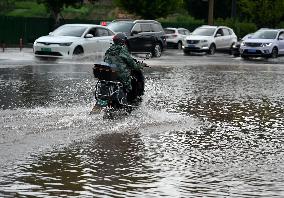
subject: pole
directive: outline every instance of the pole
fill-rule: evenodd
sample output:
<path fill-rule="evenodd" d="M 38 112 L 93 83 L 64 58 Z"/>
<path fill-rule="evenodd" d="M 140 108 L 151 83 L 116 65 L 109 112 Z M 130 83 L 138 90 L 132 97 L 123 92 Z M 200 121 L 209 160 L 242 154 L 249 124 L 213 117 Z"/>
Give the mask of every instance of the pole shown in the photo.
<path fill-rule="evenodd" d="M 208 0 L 208 25 L 213 25 L 214 23 L 213 19 L 214 17 L 214 0 Z"/>
<path fill-rule="evenodd" d="M 231 18 L 234 19 L 236 18 L 236 6 L 237 8 L 236 4 L 236 0 L 232 0 L 231 14 Z"/>
<path fill-rule="evenodd" d="M 20 51 L 22 51 L 23 45 L 23 41 L 21 37 L 19 43 Z"/>

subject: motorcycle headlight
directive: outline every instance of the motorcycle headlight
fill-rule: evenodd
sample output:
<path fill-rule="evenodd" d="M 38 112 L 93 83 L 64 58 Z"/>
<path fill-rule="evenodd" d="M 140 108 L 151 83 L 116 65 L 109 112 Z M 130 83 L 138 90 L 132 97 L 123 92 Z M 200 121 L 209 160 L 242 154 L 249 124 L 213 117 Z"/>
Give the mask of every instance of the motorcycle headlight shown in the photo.
<path fill-rule="evenodd" d="M 67 42 L 65 43 L 61 43 L 58 45 L 63 46 L 69 46 L 73 43 L 71 42 Z"/>
<path fill-rule="evenodd" d="M 272 43 L 262 43 L 262 47 L 268 47 L 272 45 Z"/>

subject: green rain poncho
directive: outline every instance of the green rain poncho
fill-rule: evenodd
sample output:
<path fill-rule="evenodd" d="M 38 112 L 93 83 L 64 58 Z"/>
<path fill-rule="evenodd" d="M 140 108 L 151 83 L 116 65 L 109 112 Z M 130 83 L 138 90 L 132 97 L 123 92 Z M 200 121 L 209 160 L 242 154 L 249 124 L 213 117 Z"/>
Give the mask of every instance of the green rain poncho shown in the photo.
<path fill-rule="evenodd" d="M 125 45 L 114 44 L 106 51 L 104 61 L 110 64 L 116 64 L 118 68 L 119 78 L 119 79 L 123 84 L 126 90 L 129 91 L 132 89 L 131 84 L 131 75 L 130 71 L 133 70 L 137 70 L 141 69 L 141 65 L 132 58 Z"/>

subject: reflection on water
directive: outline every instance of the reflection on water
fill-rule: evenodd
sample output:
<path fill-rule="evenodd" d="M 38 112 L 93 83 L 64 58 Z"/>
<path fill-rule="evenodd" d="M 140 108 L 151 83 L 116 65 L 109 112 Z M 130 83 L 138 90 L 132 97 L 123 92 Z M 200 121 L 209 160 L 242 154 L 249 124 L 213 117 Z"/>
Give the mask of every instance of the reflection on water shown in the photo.
<path fill-rule="evenodd" d="M 284 144 L 283 140 L 284 118 L 283 111 L 284 81 L 282 68 L 267 66 L 250 67 L 204 66 L 188 66 L 176 68 L 152 68 L 146 72 L 147 86 L 141 107 L 127 117 L 115 120 L 104 120 L 96 116 L 88 116 L 83 106 L 91 101 L 93 81 L 88 67 L 74 67 L 68 72 L 62 68 L 23 68 L 19 75 L 13 70 L 5 70 L 0 79 L 1 90 L 10 89 L 1 96 L 2 114 L 3 119 L 0 123 L 11 134 L 2 133 L 4 140 L 0 145 L 8 147 L 13 142 L 31 146 L 30 154 L 18 163 L 9 158 L 13 167 L 4 167 L 0 174 L 0 195 L 7 197 L 23 197 L 27 196 L 46 197 L 155 197 L 284 197 Z M 17 120 L 17 126 L 22 126 L 22 138 L 27 141 L 16 140 L 13 136 L 12 120 Z M 51 146 L 39 152 L 34 141 L 49 141 Z M 32 109 L 41 105 L 44 111 L 36 113 Z M 34 121 L 31 125 L 23 125 L 21 119 Z M 26 107 L 30 113 L 20 114 L 22 106 Z M 69 139 L 69 143 L 60 147 L 58 141 L 65 141 Z M 55 111 L 48 111 L 47 105 L 57 107 Z M 35 97 L 40 97 L 43 103 L 37 103 Z M 30 94 L 24 95 L 23 90 L 29 90 Z M 6 110 L 18 108 L 18 112 Z M 35 95 L 28 100 L 28 95 Z M 5 98 L 12 98 L 6 102 Z M 24 78 L 22 73 L 26 73 Z"/>

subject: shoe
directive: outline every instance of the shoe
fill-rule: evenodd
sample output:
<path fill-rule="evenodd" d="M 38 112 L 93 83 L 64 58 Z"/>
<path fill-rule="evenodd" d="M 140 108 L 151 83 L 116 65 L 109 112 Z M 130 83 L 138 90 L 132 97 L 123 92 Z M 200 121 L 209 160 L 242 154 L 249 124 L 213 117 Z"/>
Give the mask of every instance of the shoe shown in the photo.
<path fill-rule="evenodd" d="M 100 106 L 96 104 L 96 106 L 95 104 L 90 113 L 91 114 L 97 114 L 101 112 L 102 108 L 101 106 L 100 108 Z"/>

